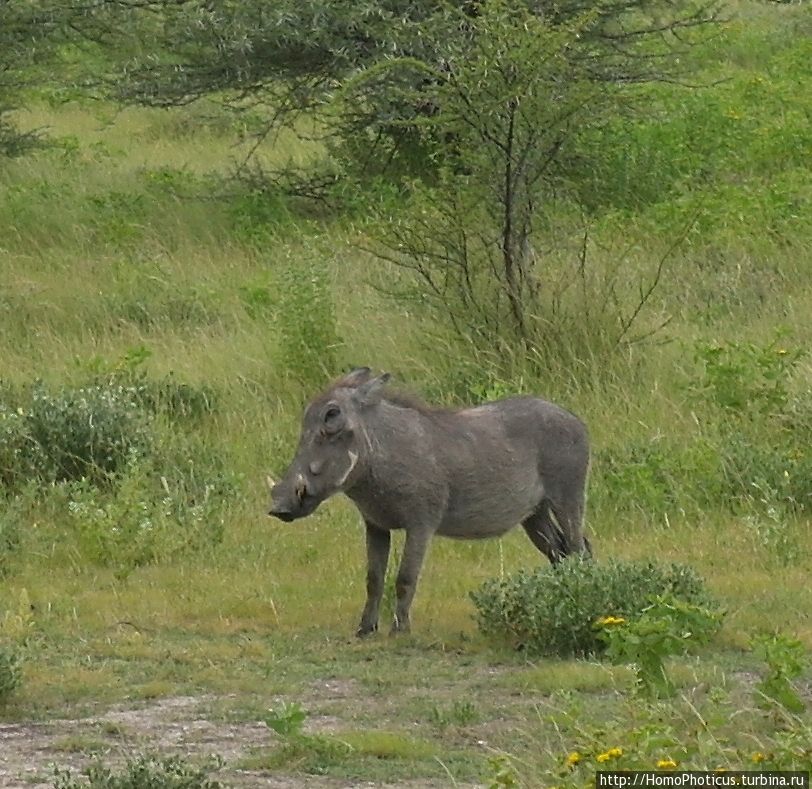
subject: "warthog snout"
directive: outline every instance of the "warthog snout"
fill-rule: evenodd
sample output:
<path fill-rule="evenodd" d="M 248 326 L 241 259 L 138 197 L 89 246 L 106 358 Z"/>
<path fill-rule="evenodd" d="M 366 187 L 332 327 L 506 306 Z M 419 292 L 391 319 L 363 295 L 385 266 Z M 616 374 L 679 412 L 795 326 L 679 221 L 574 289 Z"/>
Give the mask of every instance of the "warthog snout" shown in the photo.
<path fill-rule="evenodd" d="M 277 518 L 285 523 L 292 522 L 296 517 L 295 513 L 290 511 L 283 506 L 285 505 L 280 505 L 274 504 L 268 512 L 269 516 Z"/>
<path fill-rule="evenodd" d="M 268 514 L 285 522 L 290 522 L 310 514 L 319 503 L 319 499 L 310 491 L 306 480 L 303 474 L 297 473 L 291 480 L 289 477 L 276 484 L 269 476 L 267 480 L 271 496 L 271 504 Z"/>

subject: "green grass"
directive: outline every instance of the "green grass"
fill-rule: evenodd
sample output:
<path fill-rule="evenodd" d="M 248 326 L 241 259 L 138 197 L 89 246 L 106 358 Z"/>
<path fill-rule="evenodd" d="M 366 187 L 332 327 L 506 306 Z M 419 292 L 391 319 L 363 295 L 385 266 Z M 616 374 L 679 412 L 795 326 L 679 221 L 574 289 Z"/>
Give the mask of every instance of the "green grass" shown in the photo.
<path fill-rule="evenodd" d="M 108 743 L 104 740 L 88 736 L 68 736 L 60 739 L 52 746 L 55 751 L 66 753 L 81 753 L 95 755 L 103 753 L 109 749 Z"/>
<path fill-rule="evenodd" d="M 740 2 L 735 26 L 706 57 L 707 73 L 732 76 L 718 92 L 687 93 L 661 86 L 656 100 L 665 120 L 636 128 L 633 136 L 673 153 L 687 123 L 724 138 L 713 176 L 703 182 L 691 162 L 673 159 L 672 189 L 645 203 L 597 213 L 594 266 L 613 263 L 622 252 L 630 290 L 671 242 L 677 221 L 701 205 L 700 221 L 671 261 L 654 310 L 673 319 L 657 337 L 614 356 L 561 354 L 542 375 L 517 354 L 493 381 L 493 359 L 468 353 L 375 289 L 374 280 L 390 275 L 350 244 L 359 232 L 346 217 L 315 219 L 281 200 L 267 204 L 218 181 L 240 154 L 231 120 L 191 109 L 175 113 L 71 104 L 56 109 L 34 104 L 18 116 L 21 127 L 49 126 L 58 146 L 0 166 L 0 382 L 20 386 L 41 378 L 50 385 L 79 385 L 93 372 L 146 348 L 145 374 L 212 387 L 216 412 L 181 428 L 160 421 L 161 446 L 189 433 L 203 466 L 218 460 L 236 475 L 238 494 L 227 501 L 223 543 L 120 573 L 88 562 L 69 520 L 62 490 L 36 486 L 0 509 L 15 521 L 5 561 L 0 561 L 0 638 L 20 648 L 24 678 L 0 717 L 21 724 L 129 709 L 148 711 L 168 698 L 193 697 L 197 716 L 221 727 L 254 725 L 280 700 L 300 702 L 308 712 L 306 745 L 285 743 L 261 731 L 225 766 L 289 775 L 365 781 L 489 782 L 502 769 L 524 786 L 584 784 L 606 750 L 619 746 L 618 766 L 653 766 L 660 757 L 702 767 L 750 767 L 753 753 L 809 770 L 800 740 L 811 720 L 761 708 L 752 690 L 763 667 L 749 649 L 753 634 L 776 630 L 792 634 L 812 651 L 811 512 L 747 488 L 722 502 L 718 459 L 732 437 L 749 437 L 781 481 L 783 458 L 774 414 L 725 415 L 704 386 L 697 345 L 730 342 L 767 347 L 782 326 L 789 350 L 812 348 L 812 229 L 807 212 L 796 210 L 810 194 L 797 117 L 806 67 L 797 40 L 789 52 L 777 44 L 784 32 L 808 25 L 807 7 Z M 405 384 L 438 400 L 472 399 L 475 387 L 535 392 L 570 407 L 587 420 L 595 448 L 588 527 L 598 556 L 685 562 L 695 567 L 728 610 L 723 630 L 699 656 L 669 664 L 679 695 L 670 703 L 643 705 L 633 696 L 631 670 L 585 661 L 528 661 L 477 634 L 468 593 L 489 578 L 539 564 L 540 556 L 518 530 L 499 542 L 464 543 L 436 540 L 426 563 L 413 613 L 414 636 L 356 641 L 352 636 L 364 595 L 363 527 L 348 501 L 332 500 L 306 521 L 286 526 L 267 518 L 264 476 L 284 469 L 294 451 L 302 405 L 319 384 L 349 363 L 390 370 Z M 136 725 L 111 719 L 83 734 L 66 733 L 53 749 L 65 757 L 115 749 L 140 734 Z M 787 402 L 798 409 L 812 386 L 812 359 L 807 353 L 785 376 Z M 262 152 L 266 162 L 312 159 L 319 149 L 288 136 Z M 572 266 L 565 250 L 549 255 L 552 281 L 566 281 Z M 774 106 L 780 94 L 791 105 L 784 122 Z M 745 120 L 724 116 L 750 100 Z M 800 426 L 792 434 L 803 452 L 810 449 Z M 571 770 L 564 761 L 575 750 L 583 759 Z M 758 74 L 775 93 L 766 101 Z M 810 701 L 808 671 L 800 691 Z M 768 127 L 770 140 L 749 134 Z"/>

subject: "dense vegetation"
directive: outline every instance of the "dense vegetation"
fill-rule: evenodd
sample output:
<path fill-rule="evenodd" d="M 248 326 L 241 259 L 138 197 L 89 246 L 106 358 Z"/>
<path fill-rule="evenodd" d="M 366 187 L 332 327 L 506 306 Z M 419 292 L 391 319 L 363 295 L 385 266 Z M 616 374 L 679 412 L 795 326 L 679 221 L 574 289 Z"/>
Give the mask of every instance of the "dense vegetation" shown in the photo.
<path fill-rule="evenodd" d="M 301 700 L 330 730 L 301 733 L 307 714 L 289 706 L 272 719 L 298 721 L 277 743 L 245 757 L 243 767 L 376 781 L 420 777 L 510 785 L 583 784 L 590 765 L 653 766 L 659 761 L 701 768 L 766 765 L 811 769 L 808 671 L 812 494 L 812 184 L 812 14 L 807 3 L 728 2 L 712 25 L 710 7 L 604 3 L 595 15 L 572 3 L 564 19 L 540 21 L 523 4 L 483 3 L 473 16 L 454 4 L 404 3 L 419 19 L 398 16 L 398 3 L 280 3 L 275 38 L 235 10 L 227 26 L 202 3 L 149 4 L 144 16 L 127 5 L 12 1 L 0 7 L 0 706 L 11 721 L 77 715 L 96 705 L 187 695 L 203 698 L 207 716 L 233 724 L 263 720 L 277 699 Z M 519 590 L 531 601 L 568 581 L 536 569 L 539 555 L 519 532 L 498 543 L 435 543 L 417 596 L 414 639 L 357 645 L 346 640 L 363 593 L 363 535 L 347 502 L 329 502 L 299 528 L 268 523 L 263 475 L 283 470 L 295 446 L 302 403 L 332 376 L 357 363 L 385 369 L 430 400 L 454 405 L 530 391 L 564 404 L 586 419 L 595 445 L 587 524 L 604 580 L 622 590 L 631 577 L 609 558 L 689 564 L 727 611 L 690 658 L 668 641 L 695 612 L 663 596 L 630 637 L 656 637 L 655 667 L 669 659 L 667 694 L 640 702 L 632 694 L 648 676 L 584 660 L 527 659 L 477 636 L 470 591 Z M 628 33 L 633 19 L 667 23 L 667 38 L 645 35 L 623 56 L 649 70 L 633 75 L 619 69 L 611 24 Z M 557 651 L 512 620 L 507 637 L 539 655 Z M 543 614 L 560 625 L 576 609 L 599 615 L 593 587 L 571 606 Z M 580 634 L 576 652 L 590 652 L 603 636 L 581 620 L 554 635 Z M 604 646 L 621 664 L 646 662 L 611 630 Z M 63 753 L 110 751 L 87 739 L 61 745 Z M 263 73 L 261 44 L 290 59 Z M 348 695 L 326 696 L 325 681 L 353 683 Z M 158 758 L 132 762 L 126 769 L 165 770 Z M 366 44 L 349 50 L 335 37 L 352 33 Z M 343 9 L 345 28 L 318 11 Z M 479 594 L 493 622 L 502 614 Z"/>

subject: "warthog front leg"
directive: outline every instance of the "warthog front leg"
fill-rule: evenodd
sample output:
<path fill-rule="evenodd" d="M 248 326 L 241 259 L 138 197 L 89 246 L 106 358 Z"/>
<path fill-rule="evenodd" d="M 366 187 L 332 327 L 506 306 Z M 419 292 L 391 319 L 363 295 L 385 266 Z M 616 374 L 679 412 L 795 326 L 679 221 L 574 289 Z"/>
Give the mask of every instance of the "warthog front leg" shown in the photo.
<path fill-rule="evenodd" d="M 410 609 L 416 590 L 417 581 L 425 556 L 432 532 L 420 529 L 417 530 L 407 530 L 403 554 L 396 581 L 396 608 L 394 621 L 391 629 L 392 634 L 410 631 Z"/>
<path fill-rule="evenodd" d="M 367 574 L 367 599 L 357 633 L 360 638 L 376 631 L 378 627 L 379 609 L 384 589 L 384 584 L 390 549 L 390 533 L 366 521 L 366 536 L 368 565 Z"/>

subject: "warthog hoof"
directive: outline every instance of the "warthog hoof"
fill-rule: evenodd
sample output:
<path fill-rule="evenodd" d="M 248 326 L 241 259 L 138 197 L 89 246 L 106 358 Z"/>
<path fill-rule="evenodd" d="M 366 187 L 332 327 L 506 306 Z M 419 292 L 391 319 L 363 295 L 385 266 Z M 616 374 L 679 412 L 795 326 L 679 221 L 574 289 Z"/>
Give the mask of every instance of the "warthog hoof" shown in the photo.
<path fill-rule="evenodd" d="M 410 633 L 410 624 L 408 621 L 404 622 L 400 622 L 396 619 L 393 623 L 389 633 L 390 637 Z"/>
<path fill-rule="evenodd" d="M 356 636 L 360 638 L 364 638 L 377 632 L 378 628 L 377 624 L 371 626 L 363 625 L 363 624 L 357 629 Z"/>

